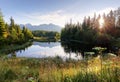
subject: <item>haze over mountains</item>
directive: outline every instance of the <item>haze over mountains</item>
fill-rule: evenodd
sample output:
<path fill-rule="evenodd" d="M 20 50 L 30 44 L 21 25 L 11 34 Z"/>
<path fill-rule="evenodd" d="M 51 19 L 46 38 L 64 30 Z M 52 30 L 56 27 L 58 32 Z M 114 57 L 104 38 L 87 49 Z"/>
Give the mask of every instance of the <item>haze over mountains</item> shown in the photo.
<path fill-rule="evenodd" d="M 55 31 L 60 32 L 62 28 L 59 26 L 51 23 L 49 24 L 43 24 L 37 25 L 25 24 L 26 27 L 31 30 L 33 31 L 36 30 L 40 30 L 51 31 Z M 20 24 L 21 29 L 24 25 L 24 24 Z"/>

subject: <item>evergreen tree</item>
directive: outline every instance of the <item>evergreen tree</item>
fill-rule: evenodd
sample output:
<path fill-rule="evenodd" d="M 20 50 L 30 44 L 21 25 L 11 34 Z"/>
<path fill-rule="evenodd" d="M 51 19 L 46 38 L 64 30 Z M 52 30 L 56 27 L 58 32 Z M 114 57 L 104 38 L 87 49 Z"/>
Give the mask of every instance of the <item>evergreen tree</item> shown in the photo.
<path fill-rule="evenodd" d="M 22 34 L 23 32 L 25 40 L 28 40 L 33 38 L 33 35 L 31 31 L 24 26 L 23 29 Z"/>
<path fill-rule="evenodd" d="M 7 35 L 5 27 L 5 21 L 4 23 L 2 12 L 0 10 L 0 38 L 6 38 L 7 36 Z"/>
<path fill-rule="evenodd" d="M 117 13 L 117 21 L 116 23 L 115 16 L 116 16 L 114 11 L 111 10 L 108 14 L 105 14 L 104 12 L 103 16 L 99 14 L 96 18 L 96 14 L 95 13 L 93 18 L 87 17 L 89 18 L 84 17 L 83 24 L 82 22 L 81 26 L 78 24 L 67 24 L 66 23 L 65 28 L 62 29 L 61 34 L 61 40 L 65 41 L 68 40 L 66 41 L 76 40 L 80 41 L 82 43 L 87 43 L 91 45 L 96 45 L 109 46 L 113 40 L 115 40 L 120 37 L 120 30 L 119 26 L 115 27 L 115 23 L 120 24 L 120 8 L 116 11 Z M 100 20 L 102 17 L 104 21 L 103 28 L 100 28 Z"/>
<path fill-rule="evenodd" d="M 16 43 L 17 44 L 22 43 L 26 41 L 28 41 L 28 40 L 33 38 L 32 32 L 28 29 L 27 28 L 23 28 L 23 30 L 21 30 L 20 26 L 16 24 L 15 23 L 13 18 L 11 16 L 10 20 L 10 24 L 5 23 L 3 17 L 1 10 L 0 12 L 0 44 L 15 44 Z"/>
<path fill-rule="evenodd" d="M 15 28 L 15 25 L 14 20 L 11 16 L 10 21 L 9 33 L 10 32 L 9 38 L 12 43 L 16 43 L 18 40 L 17 32 Z"/>
<path fill-rule="evenodd" d="M 87 28 L 87 20 L 85 16 L 82 24 L 82 27 L 85 31 Z"/>

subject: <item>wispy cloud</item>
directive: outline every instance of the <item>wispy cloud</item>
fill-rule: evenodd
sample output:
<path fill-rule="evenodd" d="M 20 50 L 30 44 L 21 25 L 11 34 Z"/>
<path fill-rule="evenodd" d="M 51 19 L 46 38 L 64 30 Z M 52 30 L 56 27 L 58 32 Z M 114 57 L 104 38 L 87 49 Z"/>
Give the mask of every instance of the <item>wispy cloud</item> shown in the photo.
<path fill-rule="evenodd" d="M 47 24 L 52 23 L 57 25 L 64 26 L 65 24 L 66 23 L 70 21 L 70 19 L 72 19 L 74 23 L 78 21 L 80 21 L 80 20 L 82 16 L 82 15 L 75 14 L 67 13 L 66 12 L 62 10 L 58 10 L 58 11 L 51 12 L 44 14 L 37 13 L 27 14 L 21 14 L 28 19 L 29 19 L 28 23 L 29 22 L 36 25 L 37 24 L 45 24 L 43 23 Z"/>
<path fill-rule="evenodd" d="M 92 17 L 94 16 L 94 13 L 96 13 L 96 15 L 100 15 L 98 14 L 103 15 L 104 13 L 107 14 L 112 10 L 114 11 L 116 8 L 111 7 L 107 7 L 109 8 L 105 8 L 100 10 L 92 10 L 88 15 Z"/>
<path fill-rule="evenodd" d="M 26 23 L 30 23 L 34 25 L 43 24 L 47 24 L 52 23 L 57 25 L 64 26 L 66 22 L 67 23 L 71 21 L 70 20 L 71 18 L 73 23 L 82 22 L 82 21 L 85 15 L 86 16 L 93 16 L 95 12 L 97 15 L 100 14 L 102 15 L 105 11 L 106 14 L 109 13 L 110 10 L 115 10 L 115 8 L 106 8 L 98 11 L 96 10 L 92 10 L 88 13 L 70 13 L 63 10 L 59 10 L 47 13 L 42 14 L 38 12 L 37 13 L 25 14 L 25 13 L 21 15 L 24 16 L 26 19 Z"/>

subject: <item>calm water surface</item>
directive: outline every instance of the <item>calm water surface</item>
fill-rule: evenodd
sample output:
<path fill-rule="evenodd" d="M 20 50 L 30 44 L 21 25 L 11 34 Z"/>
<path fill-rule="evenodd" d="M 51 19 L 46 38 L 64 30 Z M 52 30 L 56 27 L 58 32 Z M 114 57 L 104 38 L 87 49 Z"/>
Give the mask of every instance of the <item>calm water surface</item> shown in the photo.
<path fill-rule="evenodd" d="M 17 56 L 15 57 L 22 57 L 35 58 L 39 58 L 52 57 L 59 56 L 64 59 L 68 58 L 77 59 L 82 59 L 83 58 L 81 54 L 82 53 L 77 54 L 73 52 L 71 52 L 67 53 L 69 52 L 65 52 L 64 48 L 62 47 L 60 42 L 49 42 L 51 43 L 43 42 L 33 42 L 33 44 L 27 48 L 23 49 L 25 50 L 20 50 L 13 53 Z M 9 55 L 10 57 L 10 54 Z"/>

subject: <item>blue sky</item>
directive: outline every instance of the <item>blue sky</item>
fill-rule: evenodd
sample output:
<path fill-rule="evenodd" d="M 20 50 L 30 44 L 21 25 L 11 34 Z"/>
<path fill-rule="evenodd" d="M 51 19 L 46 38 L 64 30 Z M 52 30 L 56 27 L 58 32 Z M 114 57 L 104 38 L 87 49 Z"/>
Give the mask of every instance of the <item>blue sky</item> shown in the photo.
<path fill-rule="evenodd" d="M 115 9 L 119 7 L 120 7 L 120 1 L 118 0 L 0 0 L 0 7 L 3 13 L 5 21 L 9 23 L 9 18 L 12 16 L 14 19 L 16 23 L 21 24 L 32 23 L 30 24 L 36 25 L 43 24 L 47 24 L 52 23 L 57 25 L 64 26 L 65 23 L 69 22 L 70 19 L 72 19 L 75 24 L 78 20 L 79 21 L 81 22 L 84 16 L 88 16 L 89 15 L 91 16 L 95 13 L 93 12 L 100 13 L 107 12 L 112 9 L 114 10 Z"/>

